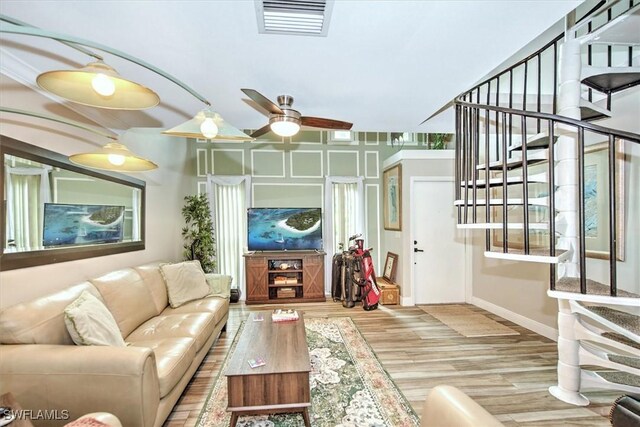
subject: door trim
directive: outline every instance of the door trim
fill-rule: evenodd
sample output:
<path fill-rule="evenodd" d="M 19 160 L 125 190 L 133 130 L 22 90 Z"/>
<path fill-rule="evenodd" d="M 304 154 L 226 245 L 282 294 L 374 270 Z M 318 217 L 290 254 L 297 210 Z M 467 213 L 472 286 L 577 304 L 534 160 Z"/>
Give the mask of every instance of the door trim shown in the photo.
<path fill-rule="evenodd" d="M 412 238 L 414 227 L 414 221 L 416 220 L 415 211 L 415 197 L 409 197 L 410 221 L 410 228 L 406 245 L 407 250 L 410 255 L 410 277 L 411 297 L 403 297 L 403 305 L 415 305 L 416 283 L 414 276 L 415 271 L 413 266 L 415 261 Z M 414 176 L 410 178 L 409 194 L 413 196 L 415 183 L 422 182 L 454 182 L 454 177 L 448 176 Z M 465 299 L 468 294 L 469 286 L 468 263 L 469 257 L 465 255 L 464 275 L 464 289 Z M 464 233 L 464 240 L 465 254 L 469 253 L 468 237 L 468 233 Z"/>

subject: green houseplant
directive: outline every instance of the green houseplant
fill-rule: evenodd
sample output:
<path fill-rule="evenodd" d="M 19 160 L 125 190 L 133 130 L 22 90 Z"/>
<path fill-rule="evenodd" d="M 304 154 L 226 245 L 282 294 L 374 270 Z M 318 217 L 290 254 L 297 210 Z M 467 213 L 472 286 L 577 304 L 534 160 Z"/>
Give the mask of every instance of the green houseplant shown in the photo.
<path fill-rule="evenodd" d="M 444 133 L 431 133 L 428 138 L 429 142 L 428 147 L 430 149 L 437 150 L 446 149 L 447 144 L 450 139 L 451 135 Z"/>
<path fill-rule="evenodd" d="M 185 220 L 186 225 L 182 228 L 182 235 L 184 239 L 183 252 L 184 258 L 188 260 L 199 260 L 203 269 L 207 274 L 213 272 L 216 266 L 215 259 L 215 239 L 213 233 L 213 225 L 207 196 L 205 194 L 185 196 L 185 204 L 182 209 L 182 214 Z"/>

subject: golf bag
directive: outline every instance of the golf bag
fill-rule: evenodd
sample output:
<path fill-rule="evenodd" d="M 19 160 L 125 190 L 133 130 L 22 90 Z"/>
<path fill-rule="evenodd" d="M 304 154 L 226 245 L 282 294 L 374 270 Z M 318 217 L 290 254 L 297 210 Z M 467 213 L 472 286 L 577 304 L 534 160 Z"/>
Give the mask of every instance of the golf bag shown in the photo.
<path fill-rule="evenodd" d="M 355 303 L 361 301 L 361 292 L 358 281 L 354 280 L 355 274 L 357 274 L 357 261 L 351 253 L 347 252 L 343 252 L 341 271 L 341 288 L 342 292 L 341 295 L 342 305 L 347 308 L 351 308 L 355 306 Z"/>
<path fill-rule="evenodd" d="M 331 292 L 332 298 L 334 302 L 340 301 L 342 298 L 342 294 L 341 271 L 343 263 L 343 253 L 338 253 L 333 256 L 332 261 L 332 283 Z"/>
<path fill-rule="evenodd" d="M 356 239 L 356 247 L 354 251 L 354 257 L 355 259 L 354 266 L 357 271 L 354 272 L 354 282 L 357 279 L 360 290 L 360 297 L 362 301 L 363 309 L 369 311 L 377 308 L 380 298 L 380 291 L 377 284 L 373 263 L 370 253 L 371 249 L 364 249 L 363 244 L 363 239 Z"/>
<path fill-rule="evenodd" d="M 364 310 L 373 310 L 377 307 L 380 296 L 380 292 L 376 282 L 373 264 L 370 254 L 370 249 L 363 249 L 363 239 L 358 239 L 359 235 L 350 237 L 349 241 L 357 241 L 348 250 L 334 256 L 332 260 L 332 297 L 334 301 L 340 300 L 345 308 L 353 308 L 356 303 L 362 301 Z"/>

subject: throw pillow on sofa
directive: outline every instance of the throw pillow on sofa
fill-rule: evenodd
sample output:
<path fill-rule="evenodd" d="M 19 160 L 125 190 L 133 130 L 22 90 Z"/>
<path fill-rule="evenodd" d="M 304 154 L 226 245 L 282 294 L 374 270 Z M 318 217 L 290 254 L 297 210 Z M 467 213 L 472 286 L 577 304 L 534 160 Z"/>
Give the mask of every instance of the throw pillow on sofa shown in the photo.
<path fill-rule="evenodd" d="M 86 290 L 81 293 L 79 297 L 66 307 L 64 311 L 64 320 L 68 331 L 74 343 L 78 345 L 97 345 L 125 347 L 126 344 L 122 337 L 116 321 L 105 305 L 96 297 Z"/>
<path fill-rule="evenodd" d="M 209 293 L 210 289 L 199 261 L 189 261 L 173 264 L 165 264 L 160 266 L 160 270 L 164 279 L 166 284 L 169 303 L 172 308 L 176 308 L 190 301 L 206 297 Z"/>
<path fill-rule="evenodd" d="M 206 296 L 216 296 L 224 298 L 230 298 L 230 286 L 232 281 L 232 277 L 228 275 L 210 273 L 205 275 L 207 283 L 209 287 L 209 294 Z"/>

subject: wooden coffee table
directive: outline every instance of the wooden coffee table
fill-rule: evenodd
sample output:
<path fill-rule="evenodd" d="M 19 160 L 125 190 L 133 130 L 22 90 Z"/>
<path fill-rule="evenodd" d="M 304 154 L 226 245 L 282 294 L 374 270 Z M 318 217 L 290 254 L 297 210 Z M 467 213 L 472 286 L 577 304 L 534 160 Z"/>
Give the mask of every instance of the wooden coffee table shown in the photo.
<path fill-rule="evenodd" d="M 308 409 L 311 405 L 310 398 L 309 373 L 311 369 L 303 317 L 300 311 L 298 321 L 284 322 L 272 322 L 271 312 L 259 312 L 264 317 L 264 321 L 253 321 L 258 312 L 250 314 L 240 337 L 236 348 L 228 363 L 225 373 L 228 383 L 228 411 L 232 412 L 230 426 L 235 427 L 239 415 L 248 414 L 261 414 L 295 412 L 301 412 L 306 426 L 310 426 Z M 261 358 L 267 362 L 263 367 L 251 368 L 247 360 Z"/>

